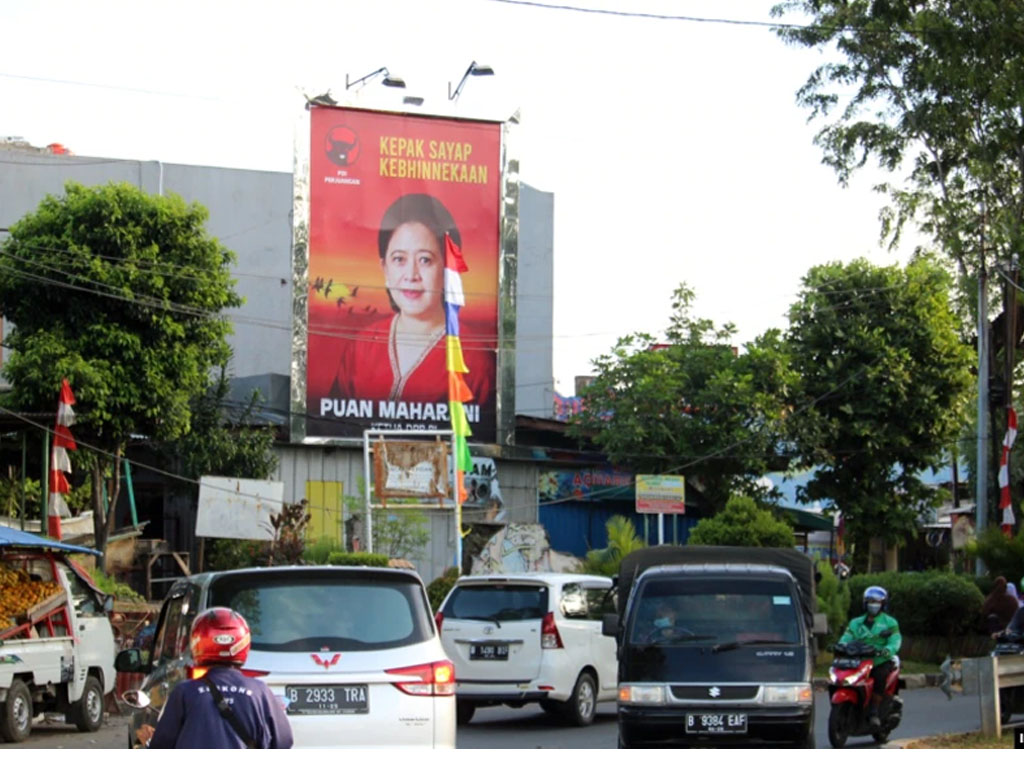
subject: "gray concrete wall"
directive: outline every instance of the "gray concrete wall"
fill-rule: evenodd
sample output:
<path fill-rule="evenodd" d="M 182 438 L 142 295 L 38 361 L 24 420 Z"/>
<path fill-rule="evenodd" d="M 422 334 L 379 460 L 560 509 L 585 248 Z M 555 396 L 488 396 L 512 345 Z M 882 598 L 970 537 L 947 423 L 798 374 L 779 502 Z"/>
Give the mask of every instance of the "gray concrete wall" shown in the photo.
<path fill-rule="evenodd" d="M 516 388 L 515 413 L 541 418 L 553 417 L 553 261 L 554 195 L 521 183 L 517 290 L 516 297 Z"/>
<path fill-rule="evenodd" d="M 227 311 L 234 321 L 232 373 L 237 376 L 290 372 L 291 315 L 290 224 L 292 191 L 290 174 L 72 156 L 47 156 L 0 149 L 0 228 L 6 228 L 36 207 L 47 194 L 62 195 L 65 182 L 72 179 L 90 187 L 116 181 L 131 183 L 152 194 L 175 192 L 187 201 L 202 203 L 209 212 L 208 230 L 238 257 L 233 271 L 237 280 L 236 291 L 245 298 L 244 306 Z"/>

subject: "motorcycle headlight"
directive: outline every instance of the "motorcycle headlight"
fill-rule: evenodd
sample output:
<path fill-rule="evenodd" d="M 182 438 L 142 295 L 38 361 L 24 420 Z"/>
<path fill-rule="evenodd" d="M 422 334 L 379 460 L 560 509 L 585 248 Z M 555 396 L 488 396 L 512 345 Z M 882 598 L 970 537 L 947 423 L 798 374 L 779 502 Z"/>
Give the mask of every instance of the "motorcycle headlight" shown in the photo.
<path fill-rule="evenodd" d="M 663 704 L 665 701 L 665 693 L 664 686 L 638 685 L 632 685 L 624 684 L 619 686 L 618 695 L 618 700 L 623 703 L 644 704 Z"/>
<path fill-rule="evenodd" d="M 869 668 L 867 667 L 863 667 L 854 674 L 846 678 L 843 682 L 844 685 L 851 686 L 856 685 L 861 682 L 868 672 Z"/>
<path fill-rule="evenodd" d="M 829 677 L 830 683 L 835 684 L 838 679 L 838 677 L 834 668 L 830 668 L 829 673 Z"/>

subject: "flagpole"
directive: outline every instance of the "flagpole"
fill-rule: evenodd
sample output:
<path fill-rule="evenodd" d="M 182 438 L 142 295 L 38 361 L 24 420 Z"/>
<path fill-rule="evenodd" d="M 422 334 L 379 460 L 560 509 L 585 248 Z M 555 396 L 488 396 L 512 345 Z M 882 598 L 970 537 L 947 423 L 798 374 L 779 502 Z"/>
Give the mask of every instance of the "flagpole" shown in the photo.
<path fill-rule="evenodd" d="M 455 566 L 460 577 L 462 573 L 463 548 L 462 539 L 462 511 L 461 494 L 459 491 L 458 482 L 459 474 L 458 470 L 457 437 L 453 431 L 452 438 L 452 478 L 453 482 L 452 487 L 453 498 L 455 507 L 456 537 L 456 557 Z"/>

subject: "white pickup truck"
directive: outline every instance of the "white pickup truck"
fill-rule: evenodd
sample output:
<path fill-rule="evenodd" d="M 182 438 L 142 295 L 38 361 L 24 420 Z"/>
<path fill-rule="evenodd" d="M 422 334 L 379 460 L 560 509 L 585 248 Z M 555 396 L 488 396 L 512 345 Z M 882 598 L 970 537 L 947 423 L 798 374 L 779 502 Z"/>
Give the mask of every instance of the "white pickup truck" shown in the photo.
<path fill-rule="evenodd" d="M 115 641 L 108 614 L 112 600 L 101 592 L 67 558 L 67 551 L 91 551 L 0 527 L 0 576 L 5 580 L 0 588 L 0 605 L 18 606 L 12 616 L 9 609 L 0 614 L 0 741 L 21 742 L 29 735 L 33 722 L 48 712 L 63 713 L 67 722 L 82 731 L 96 731 L 102 723 L 105 695 L 115 687 Z M 42 593 L 47 596 L 21 611 L 27 601 Z"/>

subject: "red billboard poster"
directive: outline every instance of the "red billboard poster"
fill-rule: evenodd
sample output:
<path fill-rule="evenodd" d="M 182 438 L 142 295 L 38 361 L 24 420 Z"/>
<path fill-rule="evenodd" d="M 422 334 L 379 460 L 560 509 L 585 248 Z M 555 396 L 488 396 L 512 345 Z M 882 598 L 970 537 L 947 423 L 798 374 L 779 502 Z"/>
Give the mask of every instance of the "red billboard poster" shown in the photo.
<path fill-rule="evenodd" d="M 311 108 L 308 268 L 308 345 L 306 389 L 307 437 L 360 437 L 365 429 L 449 429 L 450 423 L 446 350 L 452 346 L 450 336 L 457 334 L 467 372 L 463 377 L 471 392 L 466 411 L 474 442 L 496 442 L 496 359 L 498 316 L 501 156 L 501 123 L 456 120 L 327 107 Z M 466 271 L 461 272 L 461 296 L 445 295 L 446 235 L 461 252 Z"/>

